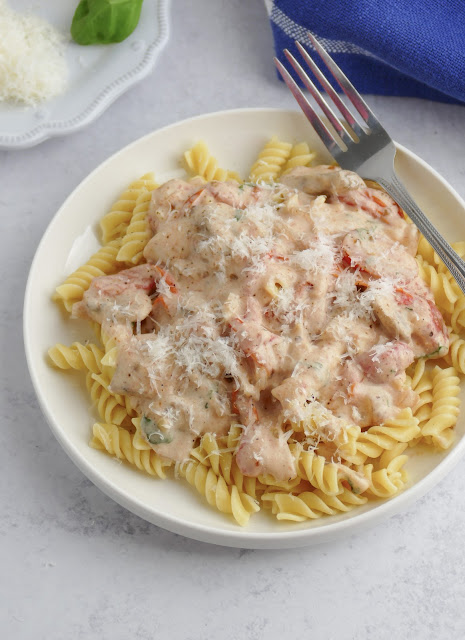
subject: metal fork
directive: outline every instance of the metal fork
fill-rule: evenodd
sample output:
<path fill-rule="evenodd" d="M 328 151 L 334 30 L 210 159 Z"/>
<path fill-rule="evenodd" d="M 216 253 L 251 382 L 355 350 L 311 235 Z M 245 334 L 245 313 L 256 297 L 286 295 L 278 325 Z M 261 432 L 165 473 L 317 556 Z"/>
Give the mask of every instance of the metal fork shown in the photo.
<path fill-rule="evenodd" d="M 308 33 L 311 43 L 331 74 L 355 108 L 364 124 L 360 125 L 302 45 L 296 41 L 296 45 L 304 61 L 319 81 L 339 113 L 338 116 L 322 95 L 299 63 L 288 50 L 284 50 L 286 57 L 329 121 L 338 135 L 334 135 L 314 109 L 282 63 L 275 57 L 275 63 L 285 82 L 297 101 L 302 110 L 333 157 L 341 167 L 359 173 L 363 178 L 373 180 L 380 184 L 402 208 L 419 229 L 450 271 L 463 293 L 465 293 L 465 263 L 442 236 L 414 201 L 396 174 L 394 167 L 396 148 L 391 138 L 356 89 L 314 36 Z"/>

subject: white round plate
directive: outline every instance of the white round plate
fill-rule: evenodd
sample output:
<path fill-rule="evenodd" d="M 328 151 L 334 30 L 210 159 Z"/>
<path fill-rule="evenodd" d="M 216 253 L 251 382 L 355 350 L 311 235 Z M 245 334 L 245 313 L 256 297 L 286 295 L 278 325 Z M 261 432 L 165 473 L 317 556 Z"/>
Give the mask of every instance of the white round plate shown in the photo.
<path fill-rule="evenodd" d="M 52 220 L 39 246 L 32 265 L 26 290 L 24 313 L 24 341 L 31 377 L 43 411 L 55 435 L 67 453 L 85 475 L 117 502 L 150 522 L 177 533 L 206 542 L 246 548 L 278 548 L 303 546 L 346 535 L 380 521 L 403 508 L 435 485 L 458 460 L 465 447 L 465 421 L 462 416 L 457 427 L 457 441 L 448 452 L 417 453 L 412 449 L 408 469 L 411 479 L 408 489 L 390 501 L 370 503 L 349 513 L 300 524 L 278 522 L 266 513 L 258 513 L 251 518 L 248 528 L 242 529 L 230 518 L 211 509 L 195 491 L 183 481 L 154 479 L 88 446 L 91 426 L 96 419 L 78 373 L 60 373 L 48 366 L 45 356 L 48 348 L 56 342 L 69 344 L 82 338 L 84 325 L 64 318 L 51 300 L 53 290 L 69 273 L 86 260 L 98 248 L 96 223 L 130 181 L 153 169 L 159 181 L 182 175 L 178 162 L 183 152 L 199 139 L 204 139 L 223 167 L 234 170 L 245 176 L 262 146 L 273 134 L 290 141 L 307 140 L 323 162 L 330 158 L 301 112 L 270 109 L 243 109 L 216 113 L 190 119 L 151 133 L 116 153 L 88 176 L 69 197 Z M 432 220 L 449 239 L 465 238 L 465 204 L 446 182 L 430 167 L 405 148 L 398 147 L 396 166 L 407 187 Z"/>
<path fill-rule="evenodd" d="M 70 38 L 70 25 L 79 0 L 51 0 L 31 5 L 31 0 L 8 0 L 9 6 L 20 12 L 31 11 L 49 22 L 69 38 L 66 47 L 66 58 L 69 69 L 68 87 L 63 94 L 34 108 L 0 102 L 0 148 L 10 149 L 31 147 L 51 137 L 72 133 L 84 127 L 100 116 L 113 101 L 152 70 L 158 55 L 168 39 L 168 12 L 169 0 L 145 0 L 143 4 L 139 24 L 131 35 L 124 42 L 108 45 L 80 46 Z"/>

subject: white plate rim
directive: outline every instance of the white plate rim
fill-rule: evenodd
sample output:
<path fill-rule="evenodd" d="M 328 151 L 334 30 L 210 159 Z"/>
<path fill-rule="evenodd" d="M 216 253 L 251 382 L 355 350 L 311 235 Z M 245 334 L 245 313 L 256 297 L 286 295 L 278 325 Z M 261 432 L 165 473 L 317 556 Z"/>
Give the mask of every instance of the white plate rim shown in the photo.
<path fill-rule="evenodd" d="M 41 397 L 37 375 L 32 363 L 32 347 L 27 325 L 30 315 L 29 302 L 33 270 L 54 222 L 77 190 L 91 180 L 95 173 L 115 158 L 154 134 L 162 132 L 174 126 L 186 124 L 215 116 L 253 112 L 269 112 L 287 115 L 295 114 L 296 110 L 264 107 L 249 107 L 212 112 L 184 119 L 150 132 L 134 141 L 113 154 L 91 172 L 73 190 L 59 208 L 49 223 L 36 250 L 30 269 L 25 290 L 23 313 L 23 338 L 28 369 L 40 407 L 54 435 L 64 450 L 78 468 L 100 489 L 119 504 L 140 517 L 167 530 L 199 541 L 233 547 L 263 549 L 296 548 L 327 542 L 346 535 L 350 535 L 363 528 L 370 527 L 403 510 L 424 495 L 444 478 L 465 454 L 465 436 L 460 440 L 434 468 L 423 478 L 392 499 L 380 503 L 372 510 L 355 515 L 350 519 L 323 524 L 318 527 L 293 531 L 277 531 L 272 533 L 254 532 L 239 528 L 235 531 L 225 531 L 194 523 L 188 523 L 177 517 L 157 512 L 107 480 L 104 475 L 81 458 L 71 442 L 67 440 Z M 465 211 L 465 202 L 452 186 L 432 167 L 414 153 L 402 145 L 395 143 L 397 149 L 432 174 L 451 194 Z"/>
<path fill-rule="evenodd" d="M 81 113 L 66 121 L 55 120 L 47 120 L 21 134 L 0 134 L 0 149 L 23 149 L 32 147 L 41 143 L 50 138 L 72 134 L 80 130 L 95 120 L 119 97 L 135 84 L 145 78 L 153 70 L 158 56 L 168 40 L 169 34 L 169 8 L 171 0 L 157 0 L 158 14 L 158 25 L 159 31 L 156 38 L 148 45 L 143 59 L 132 69 L 128 71 L 103 88 L 90 104 Z"/>

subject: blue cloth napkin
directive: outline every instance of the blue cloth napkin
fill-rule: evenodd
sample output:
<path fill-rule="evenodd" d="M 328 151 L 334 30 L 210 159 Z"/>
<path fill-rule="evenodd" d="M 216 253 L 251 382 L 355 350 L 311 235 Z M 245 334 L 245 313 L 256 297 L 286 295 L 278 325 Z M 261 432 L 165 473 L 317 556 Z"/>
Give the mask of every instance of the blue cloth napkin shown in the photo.
<path fill-rule="evenodd" d="M 465 0 L 265 0 L 271 23 L 277 57 L 284 63 L 283 49 L 287 48 L 300 59 L 294 43 L 296 39 L 312 50 L 306 33 L 309 29 L 314 33 L 360 92 L 364 93 L 399 96 L 412 96 L 447 102 L 465 102 Z"/>

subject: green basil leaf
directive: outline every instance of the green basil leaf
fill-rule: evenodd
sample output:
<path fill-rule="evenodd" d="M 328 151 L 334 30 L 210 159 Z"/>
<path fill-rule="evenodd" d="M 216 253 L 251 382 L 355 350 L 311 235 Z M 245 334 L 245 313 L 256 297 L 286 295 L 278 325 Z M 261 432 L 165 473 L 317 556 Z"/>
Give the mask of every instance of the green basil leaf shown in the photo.
<path fill-rule="evenodd" d="M 120 42 L 127 38 L 135 29 L 139 21 L 143 0 L 81 0 L 75 12 L 71 27 L 71 34 L 74 40 L 80 45 L 105 44 Z"/>
<path fill-rule="evenodd" d="M 173 438 L 171 433 L 162 431 L 158 425 L 154 421 L 144 415 L 141 420 L 140 425 L 142 432 L 146 435 L 147 441 L 151 444 L 166 444 L 171 442 Z"/>

